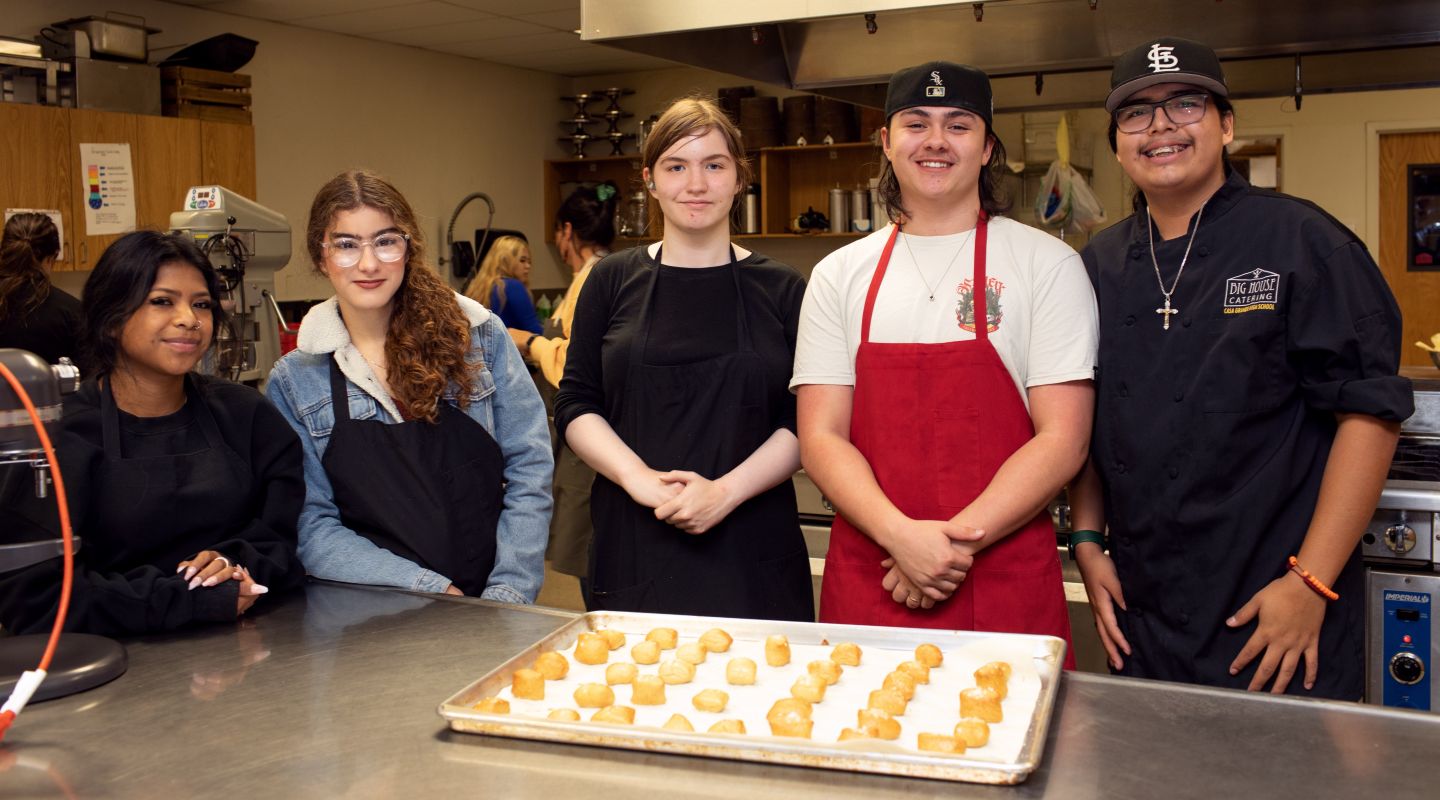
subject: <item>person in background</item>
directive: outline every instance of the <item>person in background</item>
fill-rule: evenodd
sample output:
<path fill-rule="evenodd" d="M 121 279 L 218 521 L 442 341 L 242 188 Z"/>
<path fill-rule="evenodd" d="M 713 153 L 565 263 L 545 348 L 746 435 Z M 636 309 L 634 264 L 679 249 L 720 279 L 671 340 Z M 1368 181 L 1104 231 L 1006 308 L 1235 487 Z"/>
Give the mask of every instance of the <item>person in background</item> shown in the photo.
<path fill-rule="evenodd" d="M 502 236 L 493 242 L 475 275 L 464 290 L 464 295 L 484 305 L 499 316 L 503 324 L 509 329 L 526 331 L 531 334 L 541 334 L 543 329 L 527 287 L 531 264 L 531 254 L 525 240 L 515 236 Z"/>
<path fill-rule="evenodd" d="M 65 356 L 82 366 L 80 330 L 82 314 L 80 301 L 51 284 L 49 274 L 60 252 L 59 230 L 48 215 L 33 213 L 18 213 L 6 221 L 0 239 L 0 347 L 23 349 L 34 353 L 53 365 Z"/>
<path fill-rule="evenodd" d="M 1082 253 L 1099 301 L 1101 327 L 1095 432 L 1088 468 L 1072 488 L 1073 546 L 1111 668 L 1123 675 L 1355 700 L 1363 694 L 1365 581 L 1357 545 L 1378 500 L 1398 437 L 1399 425 L 1414 409 L 1410 383 L 1397 376 L 1401 323 L 1395 300 L 1366 248 L 1348 229 L 1310 202 L 1254 187 L 1227 165 L 1225 149 L 1234 137 L 1235 119 L 1219 60 L 1205 44 L 1164 36 L 1127 51 L 1115 63 L 1105 109 L 1112 115 L 1109 138 L 1118 161 L 1138 189 L 1135 214 L 1097 235 Z"/>
<path fill-rule="evenodd" d="M 591 187 L 581 186 L 565 199 L 556 213 L 553 240 L 563 262 L 574 272 L 572 282 L 551 315 L 543 335 L 512 329 L 510 333 L 528 361 L 539 369 L 547 398 L 552 399 L 565 369 L 577 301 L 594 265 L 609 252 L 615 238 L 616 187 L 608 182 Z M 554 513 L 552 517 L 547 557 L 555 571 L 579 578 L 582 596 L 589 605 L 589 550 L 592 534 L 590 495 L 595 472 L 556 436 L 555 445 Z"/>
<path fill-rule="evenodd" d="M 304 576 L 297 554 L 297 521 L 305 495 L 300 443 L 281 415 L 252 388 L 191 372 L 214 343 L 214 331 L 224 321 L 217 273 L 190 240 L 144 230 L 121 237 L 99 259 L 84 288 L 85 345 L 97 373 L 66 399 L 56 444 L 74 532 L 81 540 L 66 629 L 111 635 L 166 631 L 197 622 L 232 620 L 269 595 L 298 587 Z M 52 626 L 61 588 L 61 561 L 52 560 L 0 575 L 0 625 L 14 633 L 40 632 Z M 0 500 L 0 541 L 12 543 L 60 536 L 53 499 L 36 499 L 29 467 L 9 467 Z"/>
<path fill-rule="evenodd" d="M 794 398 L 787 390 L 805 281 L 793 269 L 730 243 L 730 213 L 751 176 L 738 130 L 710 99 L 683 99 L 671 105 L 658 119 L 642 153 L 643 181 L 665 216 L 663 241 L 613 255 L 596 265 L 576 308 L 574 335 L 556 404 L 556 427 L 564 439 L 597 473 L 590 501 L 594 528 L 590 577 L 593 605 L 599 609 L 812 621 L 813 604 L 808 555 L 799 527 L 792 476 L 799 465 Z"/>
<path fill-rule="evenodd" d="M 543 404 L 500 320 L 481 305 L 450 290 L 429 264 L 422 231 L 410 204 L 391 183 L 369 172 L 351 171 L 336 176 L 319 190 L 312 204 L 306 231 L 307 250 L 316 270 L 330 280 L 336 295 L 311 309 L 302 321 L 297 348 L 275 364 L 266 391 L 302 440 L 308 493 L 300 521 L 300 556 L 311 576 L 333 580 L 475 596 L 507 603 L 533 603 L 541 585 L 550 499 L 551 458 Z"/>
<path fill-rule="evenodd" d="M 1070 627 L 1048 504 L 1083 466 L 1093 412 L 1096 317 L 1093 296 L 1077 253 L 1055 237 L 1001 216 L 1008 206 L 997 190 L 1005 149 L 992 128 L 992 94 L 988 76 L 975 68 L 944 61 L 899 70 L 889 79 L 881 141 L 886 158 L 880 193 L 895 223 L 833 253 L 816 266 L 806 295 L 792 383 L 798 394 L 801 449 L 806 471 L 837 509 L 826 560 L 820 619 L 840 623 L 1046 634 L 1069 640 Z"/>

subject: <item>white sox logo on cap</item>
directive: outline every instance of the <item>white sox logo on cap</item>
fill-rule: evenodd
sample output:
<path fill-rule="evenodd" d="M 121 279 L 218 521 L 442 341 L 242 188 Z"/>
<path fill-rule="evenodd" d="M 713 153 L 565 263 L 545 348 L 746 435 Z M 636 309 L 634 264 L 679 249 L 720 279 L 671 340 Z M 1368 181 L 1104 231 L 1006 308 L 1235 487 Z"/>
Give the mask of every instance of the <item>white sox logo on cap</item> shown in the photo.
<path fill-rule="evenodd" d="M 939 70 L 935 70 L 930 72 L 930 79 L 934 85 L 926 86 L 926 97 L 945 97 L 946 91 Z"/>
<path fill-rule="evenodd" d="M 1155 43 L 1148 52 L 1149 63 L 1152 73 L 1169 72 L 1179 71 L 1180 67 L 1178 58 L 1173 54 L 1174 46 L 1165 46 Z"/>

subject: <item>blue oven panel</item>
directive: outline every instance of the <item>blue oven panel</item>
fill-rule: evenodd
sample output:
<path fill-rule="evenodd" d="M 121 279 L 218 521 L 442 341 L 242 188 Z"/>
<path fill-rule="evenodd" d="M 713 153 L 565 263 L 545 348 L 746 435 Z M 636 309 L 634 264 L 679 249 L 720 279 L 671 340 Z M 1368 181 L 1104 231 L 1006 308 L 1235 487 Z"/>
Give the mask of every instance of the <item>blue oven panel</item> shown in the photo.
<path fill-rule="evenodd" d="M 1428 663 L 1431 651 L 1432 593 L 1408 589 L 1384 589 L 1382 597 L 1382 658 L 1379 666 L 1383 671 L 1383 705 L 1424 710 L 1431 710 L 1432 663 Z"/>

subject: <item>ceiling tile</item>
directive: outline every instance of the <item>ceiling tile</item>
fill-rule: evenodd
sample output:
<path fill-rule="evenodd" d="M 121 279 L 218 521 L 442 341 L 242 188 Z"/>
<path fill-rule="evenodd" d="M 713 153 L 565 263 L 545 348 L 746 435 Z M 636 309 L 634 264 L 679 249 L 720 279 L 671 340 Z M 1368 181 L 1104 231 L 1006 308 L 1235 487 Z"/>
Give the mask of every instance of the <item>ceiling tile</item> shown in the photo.
<path fill-rule="evenodd" d="M 207 10 L 275 21 L 288 21 L 325 15 L 405 5 L 404 0 L 227 0 L 223 2 L 207 5 Z"/>
<path fill-rule="evenodd" d="M 575 47 L 580 40 L 575 34 L 556 32 L 548 32 L 539 34 L 479 41 L 459 42 L 434 46 L 429 49 L 485 60 L 493 60 L 498 56 L 506 56 L 519 53 L 555 51 Z"/>
<path fill-rule="evenodd" d="M 541 26 L 502 17 L 490 17 L 482 19 L 443 25 L 428 26 L 392 31 L 373 37 L 387 41 L 456 53 L 448 46 L 454 44 L 469 44 L 488 41 L 507 41 L 512 38 L 539 35 L 555 35 L 556 32 Z M 572 40 L 579 38 L 571 35 Z"/>
<path fill-rule="evenodd" d="M 363 36 L 417 28 L 446 27 L 463 22 L 472 22 L 485 19 L 486 15 L 481 12 L 431 0 L 391 7 L 304 18 L 291 21 L 296 25 L 347 34 Z"/>
<path fill-rule="evenodd" d="M 581 0 L 444 0 L 453 4 L 493 14 L 507 16 L 519 16 L 532 13 L 572 9 L 578 14 Z"/>
<path fill-rule="evenodd" d="M 535 13 L 529 13 L 518 15 L 514 18 L 528 22 L 559 30 L 569 31 L 578 30 L 582 24 L 578 7 L 573 9 Z"/>

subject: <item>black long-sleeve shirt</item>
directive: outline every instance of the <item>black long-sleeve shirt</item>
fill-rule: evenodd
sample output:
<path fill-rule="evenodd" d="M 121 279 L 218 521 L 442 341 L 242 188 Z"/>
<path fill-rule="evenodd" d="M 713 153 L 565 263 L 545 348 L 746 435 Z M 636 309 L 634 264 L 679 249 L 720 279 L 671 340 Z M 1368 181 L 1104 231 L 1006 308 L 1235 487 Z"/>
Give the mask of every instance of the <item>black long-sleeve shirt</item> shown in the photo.
<path fill-rule="evenodd" d="M 245 568 L 274 595 L 303 582 L 303 570 L 296 553 L 297 521 L 305 491 L 299 442 L 280 414 L 255 390 L 218 379 L 192 376 L 227 445 L 250 466 L 252 484 L 245 515 L 224 519 L 166 517 L 154 520 L 150 535 L 106 526 L 107 512 L 93 503 L 99 467 L 104 461 L 99 387 L 90 380 L 67 398 L 56 444 L 67 491 L 73 531 L 82 538 L 66 630 L 119 635 L 170 630 L 192 622 L 234 619 L 236 613 L 238 581 L 189 590 L 176 564 L 205 549 L 215 550 Z M 53 623 L 61 585 L 62 561 L 57 558 L 0 575 L 0 625 L 15 634 L 47 630 Z M 29 466 L 0 467 L 0 542 L 12 543 L 59 537 L 55 499 L 36 500 Z M 190 403 L 180 411 L 167 417 L 144 419 L 120 413 L 121 449 L 127 458 L 192 452 L 205 445 Z M 158 547 L 152 530 L 170 531 L 171 535 Z"/>

